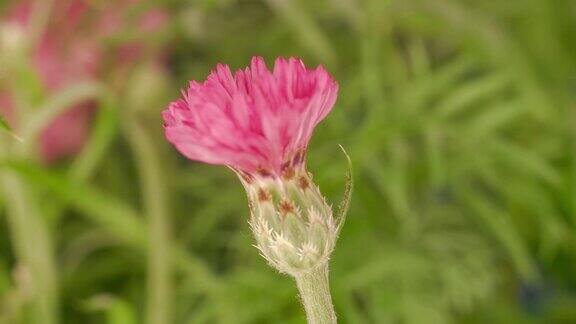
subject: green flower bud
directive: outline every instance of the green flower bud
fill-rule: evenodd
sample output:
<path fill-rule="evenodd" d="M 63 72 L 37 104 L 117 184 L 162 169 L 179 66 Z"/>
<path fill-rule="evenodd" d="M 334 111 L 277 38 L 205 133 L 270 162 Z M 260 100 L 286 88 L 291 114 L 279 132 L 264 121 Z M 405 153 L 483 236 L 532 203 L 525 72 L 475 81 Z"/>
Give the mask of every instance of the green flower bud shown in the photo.
<path fill-rule="evenodd" d="M 280 272 L 295 275 L 312 270 L 327 263 L 334 248 L 337 239 L 339 227 L 333 215 L 332 209 L 313 182 L 310 174 L 305 169 L 295 170 L 290 168 L 285 171 L 282 177 L 259 176 L 241 177 L 249 198 L 251 214 L 249 223 L 256 240 L 256 246 L 260 251 L 262 256 L 275 268 Z"/>

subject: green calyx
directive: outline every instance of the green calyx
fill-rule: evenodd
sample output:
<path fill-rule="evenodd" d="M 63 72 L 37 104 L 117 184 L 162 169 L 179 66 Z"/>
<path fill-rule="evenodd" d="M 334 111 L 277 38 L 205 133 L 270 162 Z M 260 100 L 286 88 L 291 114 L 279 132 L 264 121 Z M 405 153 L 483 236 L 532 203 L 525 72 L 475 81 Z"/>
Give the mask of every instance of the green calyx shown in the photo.
<path fill-rule="evenodd" d="M 275 268 L 281 272 L 294 275 L 314 269 L 327 263 L 334 248 L 338 233 L 338 225 L 333 216 L 332 210 L 307 172 L 303 170 L 289 170 L 281 177 L 255 178 L 249 183 L 245 183 L 251 207 L 250 225 L 257 241 L 256 245 L 265 259 Z"/>

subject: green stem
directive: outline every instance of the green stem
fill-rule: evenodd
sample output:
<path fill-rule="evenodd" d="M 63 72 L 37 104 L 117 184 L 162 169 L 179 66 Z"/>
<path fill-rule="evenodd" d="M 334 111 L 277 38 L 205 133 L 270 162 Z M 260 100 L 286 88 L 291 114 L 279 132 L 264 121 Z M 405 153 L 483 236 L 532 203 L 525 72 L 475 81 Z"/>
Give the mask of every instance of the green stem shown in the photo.
<path fill-rule="evenodd" d="M 39 212 L 38 207 L 26 184 L 15 173 L 3 170 L 0 174 L 0 184 L 5 196 L 7 207 L 7 218 L 14 250 L 20 266 L 29 274 L 29 278 L 24 277 L 24 287 L 31 289 L 32 307 L 30 314 L 33 323 L 46 324 L 54 324 L 58 322 L 58 310 L 59 306 L 57 277 L 54 259 L 54 251 L 47 225 Z M 4 141 L 0 143 L 3 146 L 8 142 Z"/>
<path fill-rule="evenodd" d="M 142 125 L 136 120 L 136 116 L 132 116 L 126 124 L 127 137 L 131 144 L 141 181 L 142 193 L 145 211 L 148 217 L 149 232 L 148 249 L 148 258 L 146 323 L 155 324 L 172 323 L 171 305 L 172 289 L 171 279 L 173 270 L 171 252 L 171 241 L 169 215 L 166 200 L 165 187 L 159 159 L 160 154 L 155 149 L 153 140 Z"/>
<path fill-rule="evenodd" d="M 306 312 L 307 320 L 309 324 L 333 324 L 337 323 L 336 314 L 332 302 L 330 291 L 327 266 L 323 266 L 308 272 L 296 275 L 295 276 L 297 286 L 299 290 L 301 299 Z"/>
<path fill-rule="evenodd" d="M 191 261 L 190 257 L 180 257 L 185 255 L 179 249 L 174 249 L 171 241 L 169 215 L 166 199 L 166 190 L 161 166 L 160 155 L 154 144 L 154 140 L 147 130 L 138 120 L 137 115 L 131 115 L 123 119 L 126 120 L 124 127 L 129 142 L 134 153 L 139 175 L 141 180 L 142 193 L 145 211 L 148 217 L 149 234 L 148 245 L 148 258 L 146 324 L 163 324 L 172 322 L 172 307 L 171 302 L 173 296 L 171 278 L 175 264 L 182 267 L 205 279 L 199 280 L 210 296 L 218 306 L 219 311 L 217 315 L 220 323 L 234 323 L 231 307 L 225 299 L 225 292 L 215 279 L 210 272 L 203 271 L 202 265 Z M 174 259 L 187 261 L 176 264 L 172 263 Z"/>

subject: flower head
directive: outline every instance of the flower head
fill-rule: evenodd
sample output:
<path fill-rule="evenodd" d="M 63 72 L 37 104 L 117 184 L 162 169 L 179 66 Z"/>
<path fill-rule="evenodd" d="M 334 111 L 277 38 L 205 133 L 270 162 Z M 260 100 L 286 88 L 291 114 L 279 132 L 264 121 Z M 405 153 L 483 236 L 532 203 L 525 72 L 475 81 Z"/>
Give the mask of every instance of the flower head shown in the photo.
<path fill-rule="evenodd" d="M 303 165 L 305 151 L 315 126 L 326 117 L 331 110 L 336 100 L 338 85 L 322 66 L 308 70 L 300 59 L 292 58 L 278 58 L 275 62 L 273 70 L 269 70 L 261 57 L 254 57 L 249 67 L 232 73 L 228 66 L 219 64 L 203 83 L 191 81 L 188 89 L 183 91 L 183 98 L 171 103 L 163 115 L 167 139 L 174 144 L 179 151 L 190 159 L 212 164 L 227 165 L 242 173 L 281 176 L 286 166 L 295 167 Z"/>
<path fill-rule="evenodd" d="M 336 100 L 338 85 L 323 68 L 307 69 L 299 58 L 277 59 L 272 71 L 268 70 L 262 58 L 255 57 L 248 68 L 232 73 L 227 66 L 219 64 L 204 83 L 191 82 L 189 88 L 183 92 L 183 98 L 171 103 L 163 114 L 167 139 L 183 154 L 190 159 L 208 163 L 226 165 L 234 169 L 239 176 L 247 192 L 251 212 L 250 225 L 256 239 L 256 245 L 267 261 L 280 272 L 297 275 L 326 265 L 335 245 L 340 225 L 334 217 L 331 208 L 305 168 L 304 159 L 307 146 L 316 125 L 324 119 L 331 110 Z"/>

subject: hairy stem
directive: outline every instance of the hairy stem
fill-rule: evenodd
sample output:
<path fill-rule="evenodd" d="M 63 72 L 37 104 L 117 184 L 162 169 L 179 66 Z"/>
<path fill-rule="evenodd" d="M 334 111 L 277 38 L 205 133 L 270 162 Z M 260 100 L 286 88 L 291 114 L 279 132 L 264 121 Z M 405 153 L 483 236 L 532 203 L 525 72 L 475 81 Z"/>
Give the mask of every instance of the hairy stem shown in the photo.
<path fill-rule="evenodd" d="M 307 320 L 309 324 L 333 324 L 337 323 L 336 314 L 332 302 L 330 291 L 328 275 L 328 267 L 326 265 L 305 273 L 299 274 L 295 276 L 296 281 L 300 294 L 301 299 L 306 312 Z"/>

